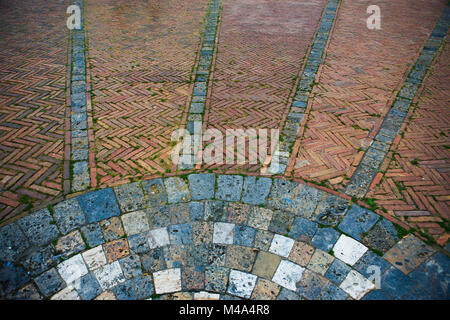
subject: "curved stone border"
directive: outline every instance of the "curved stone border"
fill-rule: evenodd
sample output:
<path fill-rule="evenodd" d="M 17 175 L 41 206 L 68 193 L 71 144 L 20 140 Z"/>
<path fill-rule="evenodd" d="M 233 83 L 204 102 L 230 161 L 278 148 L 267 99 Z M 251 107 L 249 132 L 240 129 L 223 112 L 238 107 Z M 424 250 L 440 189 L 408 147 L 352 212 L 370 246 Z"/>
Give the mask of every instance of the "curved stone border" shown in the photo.
<path fill-rule="evenodd" d="M 4 299 L 128 299 L 185 298 L 190 295 L 197 298 L 314 299 L 371 299 L 448 298 L 449 260 L 444 254 L 435 251 L 411 234 L 400 240 L 394 226 L 387 220 L 346 200 L 301 183 L 262 177 L 202 173 L 137 182 L 82 194 L 36 212 L 0 229 L 0 296 Z M 373 280 L 382 286 L 376 291 Z"/>
<path fill-rule="evenodd" d="M 448 31 L 450 23 L 450 7 L 448 4 L 445 9 L 417 59 L 406 80 L 398 94 L 391 108 L 383 120 L 382 124 L 369 148 L 368 148 L 346 187 L 346 194 L 358 197 L 364 197 L 368 191 L 392 144 L 406 118 L 409 109 L 420 86 Z"/>

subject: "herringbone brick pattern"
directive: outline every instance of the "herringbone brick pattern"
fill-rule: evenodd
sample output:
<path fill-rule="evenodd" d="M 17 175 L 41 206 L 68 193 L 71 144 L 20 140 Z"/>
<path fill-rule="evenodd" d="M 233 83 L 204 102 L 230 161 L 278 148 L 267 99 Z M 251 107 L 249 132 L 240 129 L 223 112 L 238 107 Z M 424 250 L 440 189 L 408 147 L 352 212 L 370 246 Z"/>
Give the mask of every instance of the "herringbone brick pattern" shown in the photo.
<path fill-rule="evenodd" d="M 445 6 L 446 1 L 423 1 L 419 0 L 379 1 L 375 3 L 381 8 L 381 30 L 370 30 L 366 27 L 367 7 L 374 2 L 363 0 L 343 0 L 340 7 L 337 20 L 326 55 L 318 83 L 314 89 L 310 110 L 294 168 L 294 176 L 325 183 L 334 187 L 341 188 L 348 182 L 373 136 L 369 136 L 381 121 L 388 109 L 395 90 L 403 81 L 404 76 L 422 48 Z"/>
<path fill-rule="evenodd" d="M 450 119 L 448 111 L 450 103 L 450 94 L 448 88 L 450 69 L 450 49 L 447 43 L 440 56 L 436 59 L 428 77 L 424 82 L 424 87 L 416 108 L 410 113 L 411 117 L 404 131 L 403 137 L 399 137 L 394 154 L 388 157 L 383 165 L 384 175 L 379 174 L 379 185 L 373 186 L 367 197 L 373 197 L 377 204 L 387 209 L 389 213 L 406 222 L 417 229 L 427 232 L 441 244 L 445 244 L 450 235 L 444 229 L 450 219 L 450 151 Z"/>
<path fill-rule="evenodd" d="M 62 167 L 64 144 L 64 136 L 65 96 L 68 30 L 65 25 L 66 6 L 59 1 L 44 1 L 20 0 L 22 1 L 0 1 L 0 20 L 2 21 L 0 31 L 0 220 L 13 217 L 31 206 L 44 203 L 62 194 Z"/>
<path fill-rule="evenodd" d="M 281 128 L 284 115 L 289 111 L 288 100 L 295 85 L 305 54 L 318 26 L 322 11 L 328 1 L 320 0 L 301 2 L 285 0 L 280 1 L 230 0 L 223 3 L 218 49 L 215 67 L 210 105 L 206 119 L 208 128 L 215 128 L 224 132 L 228 128 Z M 245 166 L 245 170 L 254 170 L 260 166 Z M 225 166 L 230 169 L 236 166 Z"/>
<path fill-rule="evenodd" d="M 180 126 L 187 99 L 190 94 L 191 71 L 194 66 L 202 28 L 202 21 L 206 13 L 207 1 L 188 0 L 119 2 L 110 0 L 87 2 L 87 27 L 89 36 L 93 107 L 97 169 L 97 178 L 100 186 L 111 185 L 126 181 L 133 177 L 141 177 L 146 174 L 165 173 L 172 165 L 170 157 L 172 132 Z"/>

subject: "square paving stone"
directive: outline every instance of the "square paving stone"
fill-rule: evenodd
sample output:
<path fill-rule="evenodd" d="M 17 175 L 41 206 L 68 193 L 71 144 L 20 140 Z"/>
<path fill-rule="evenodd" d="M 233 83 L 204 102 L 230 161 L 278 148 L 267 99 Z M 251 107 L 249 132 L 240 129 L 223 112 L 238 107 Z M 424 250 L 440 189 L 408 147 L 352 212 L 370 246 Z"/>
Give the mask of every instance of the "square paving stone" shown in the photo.
<path fill-rule="evenodd" d="M 258 300 L 275 300 L 280 291 L 280 287 L 276 284 L 268 280 L 264 279 L 258 279 L 252 294 L 251 299 Z"/>
<path fill-rule="evenodd" d="M 36 276 L 56 265 L 59 262 L 55 256 L 55 251 L 52 245 L 46 247 L 37 249 L 37 250 L 29 254 L 22 262 L 22 264 L 32 276 Z"/>
<path fill-rule="evenodd" d="M 396 230 L 390 221 L 383 219 L 374 225 L 375 226 L 363 236 L 361 242 L 370 248 L 378 250 L 385 253 L 399 241 Z"/>
<path fill-rule="evenodd" d="M 180 224 L 190 222 L 190 204 L 186 203 L 181 203 L 177 204 L 173 204 L 168 206 L 169 211 L 169 215 L 171 224 Z"/>
<path fill-rule="evenodd" d="M 101 229 L 100 224 L 96 223 L 95 223 L 84 226 L 80 230 L 86 240 L 87 244 L 91 247 L 95 247 L 104 243 L 105 242 L 103 236 L 102 230 Z"/>
<path fill-rule="evenodd" d="M 207 265 L 216 266 L 225 266 L 226 250 L 227 246 L 218 244 L 211 244 L 206 248 L 208 249 L 207 254 L 208 254 L 207 259 Z"/>
<path fill-rule="evenodd" d="M 234 236 L 234 245 L 249 246 L 249 247 L 253 246 L 255 234 L 255 229 L 252 228 L 245 225 L 235 225 Z"/>
<path fill-rule="evenodd" d="M 170 244 L 170 240 L 169 235 L 167 228 L 158 228 L 160 229 L 155 229 L 150 231 L 148 234 L 147 242 L 148 241 L 149 248 L 154 249 L 152 248 L 162 247 Z"/>
<path fill-rule="evenodd" d="M 166 204 L 167 202 L 167 198 L 164 185 L 162 179 L 155 179 L 151 180 L 146 180 L 142 182 L 142 186 L 144 190 L 145 194 L 146 197 L 150 206 L 161 206 Z"/>
<path fill-rule="evenodd" d="M 79 300 L 81 299 L 77 292 L 76 291 L 72 286 L 68 286 L 51 297 L 51 300 L 57 300 L 61 301 L 66 300 L 72 301 L 70 300 Z"/>
<path fill-rule="evenodd" d="M 268 231 L 262 230 L 256 230 L 255 237 L 254 245 L 256 249 L 268 251 L 270 247 L 274 234 Z"/>
<path fill-rule="evenodd" d="M 282 211 L 276 210 L 273 214 L 272 219 L 269 226 L 269 230 L 275 233 L 282 234 L 288 234 L 289 232 L 295 217 L 292 213 L 286 211 Z"/>
<path fill-rule="evenodd" d="M 294 292 L 290 290 L 284 289 L 286 288 L 281 288 L 280 292 L 277 298 L 277 300 L 302 300 L 302 298 Z"/>
<path fill-rule="evenodd" d="M 260 251 L 257 256 L 255 263 L 251 272 L 256 275 L 267 279 L 271 279 L 276 271 L 281 260 L 279 256 L 268 252 Z"/>
<path fill-rule="evenodd" d="M 136 211 L 126 214 L 122 215 L 121 219 L 127 236 L 135 235 L 136 234 L 145 232 L 150 230 L 148 219 L 147 215 L 145 211 Z"/>
<path fill-rule="evenodd" d="M 203 290 L 205 285 L 205 272 L 204 274 L 205 268 L 202 266 L 198 267 L 187 267 L 183 268 L 181 274 L 181 278 L 182 290 L 184 291 Z"/>
<path fill-rule="evenodd" d="M 255 205 L 265 204 L 272 184 L 272 179 L 263 177 L 257 178 L 253 176 L 246 176 L 244 183 L 244 191 L 242 199 L 242 202 Z"/>
<path fill-rule="evenodd" d="M 194 293 L 194 300 L 220 300 L 220 294 L 216 294 L 210 293 L 203 291 L 199 292 Z"/>
<path fill-rule="evenodd" d="M 353 267 L 359 272 L 366 277 L 371 277 L 374 273 L 374 268 L 378 268 L 380 270 L 380 274 L 383 274 L 391 265 L 384 259 L 371 251 L 367 251 L 358 261 Z"/>
<path fill-rule="evenodd" d="M 150 248 L 148 242 L 148 233 L 141 233 L 128 237 L 128 241 L 130 250 L 133 253 L 140 254 L 144 254 L 148 252 L 149 252 Z"/>
<path fill-rule="evenodd" d="M 224 222 L 228 221 L 228 205 L 226 202 L 220 201 L 207 201 L 205 205 L 205 211 L 204 220 L 207 221 L 212 221 L 217 222 L 219 221 Z"/>
<path fill-rule="evenodd" d="M 167 206 L 159 206 L 161 207 L 147 209 L 147 213 L 149 217 L 150 227 L 151 229 L 156 228 L 160 228 L 169 226 L 171 224 L 169 211 L 169 207 Z"/>
<path fill-rule="evenodd" d="M 282 260 L 279 265 L 272 279 L 272 281 L 289 290 L 296 291 L 297 287 L 297 284 L 301 279 L 305 270 L 306 269 L 292 262 L 286 260 Z"/>
<path fill-rule="evenodd" d="M 186 246 L 180 245 L 170 245 L 172 246 L 167 246 L 163 248 L 163 253 L 165 260 L 167 268 L 176 268 L 184 266 L 182 265 L 187 265 L 187 255 L 188 255 Z"/>
<path fill-rule="evenodd" d="M 118 300 L 136 300 L 136 296 L 133 284 L 133 281 L 129 280 L 115 286 L 112 290 L 115 296 Z"/>
<path fill-rule="evenodd" d="M 153 275 L 155 286 L 155 290 L 156 294 L 161 294 L 174 292 L 181 291 L 181 272 L 180 268 L 176 268 L 172 269 L 169 269 L 156 272 Z"/>
<path fill-rule="evenodd" d="M 299 295 L 304 297 L 309 300 L 318 300 L 321 295 L 322 291 L 326 289 L 329 283 L 324 277 L 320 275 L 309 270 L 305 270 L 301 279 L 297 284 L 297 289 L 296 291 Z"/>
<path fill-rule="evenodd" d="M 130 252 L 127 239 L 118 239 L 103 245 L 103 249 L 105 253 L 107 259 L 109 263 L 120 259 L 130 254 Z"/>
<path fill-rule="evenodd" d="M 246 224 L 248 220 L 248 217 L 253 208 L 252 206 L 246 204 L 240 203 L 230 203 L 228 206 L 228 221 L 232 223 L 241 224 Z"/>
<path fill-rule="evenodd" d="M 164 179 L 164 182 L 166 189 L 169 204 L 170 203 L 174 203 L 187 202 L 191 200 L 191 196 L 187 185 L 185 181 L 182 179 L 178 177 L 172 177 Z"/>
<path fill-rule="evenodd" d="M 153 295 L 154 293 L 154 289 L 153 280 L 152 276 L 148 275 L 146 276 L 138 276 L 133 279 L 133 285 L 136 297 L 138 300 L 145 299 Z"/>
<path fill-rule="evenodd" d="M 321 224 L 333 226 L 337 226 L 340 222 L 344 216 L 347 211 L 350 204 L 348 200 L 326 193 L 319 202 L 313 215 L 315 217 L 315 221 Z"/>
<path fill-rule="evenodd" d="M 316 223 L 306 219 L 300 217 L 296 217 L 291 227 L 289 232 L 289 236 L 296 239 L 304 241 L 311 241 L 318 228 L 317 224 Z"/>
<path fill-rule="evenodd" d="M 346 277 L 339 287 L 353 298 L 358 300 L 360 299 L 371 290 L 375 289 L 375 285 L 359 273 L 354 270 L 351 270 Z"/>
<path fill-rule="evenodd" d="M 247 273 L 235 270 L 230 271 L 228 292 L 229 294 L 244 298 L 250 298 L 254 288 L 256 284 L 257 276 Z"/>
<path fill-rule="evenodd" d="M 192 223 L 192 231 L 193 243 L 196 244 L 207 243 L 211 243 L 213 240 L 213 233 L 214 227 L 213 223 L 209 222 L 206 222 L 196 221 Z"/>
<path fill-rule="evenodd" d="M 14 294 L 11 297 L 11 299 L 16 300 L 41 300 L 44 298 L 43 297 L 39 292 L 34 285 L 31 283 L 20 289 Z"/>
<path fill-rule="evenodd" d="M 361 235 L 369 230 L 377 221 L 379 217 L 378 215 L 368 210 L 355 205 L 353 205 L 341 222 L 338 227 L 342 231 L 356 239 L 361 241 Z"/>
<path fill-rule="evenodd" d="M 42 293 L 47 297 L 49 297 L 65 287 L 66 285 L 62 279 L 57 272 L 55 268 L 52 268 L 39 276 L 34 280 L 36 284 L 39 288 Z"/>
<path fill-rule="evenodd" d="M 307 268 L 311 270 L 322 275 L 325 275 L 328 269 L 331 265 L 334 259 L 334 257 L 323 251 L 319 249 L 316 249 L 308 264 Z"/>
<path fill-rule="evenodd" d="M 328 270 L 325 275 L 326 278 L 335 283 L 339 285 L 344 279 L 350 271 L 351 269 L 350 267 L 338 259 L 335 259 Z"/>
<path fill-rule="evenodd" d="M 99 190 L 78 196 L 78 200 L 82 209 L 85 213 L 87 217 L 89 223 L 96 222 L 115 216 L 117 216 L 121 213 L 115 196 L 113 190 L 110 188 Z"/>
<path fill-rule="evenodd" d="M 205 290 L 214 292 L 218 292 L 223 293 L 226 291 L 230 269 L 229 268 L 208 266 L 205 270 Z"/>
<path fill-rule="evenodd" d="M 240 201 L 241 197 L 243 182 L 243 177 L 238 175 L 219 175 L 217 183 L 218 187 L 215 196 L 216 199 L 230 201 Z"/>
<path fill-rule="evenodd" d="M 409 273 L 430 257 L 435 251 L 416 237 L 411 234 L 401 240 L 384 255 L 384 259 L 385 259 L 405 274 Z"/>
<path fill-rule="evenodd" d="M 83 251 L 86 247 L 86 246 L 83 240 L 79 231 L 75 230 L 65 236 L 59 238 L 55 246 L 55 250 L 59 253 L 65 257 L 68 257 L 76 253 Z"/>
<path fill-rule="evenodd" d="M 117 300 L 113 292 L 109 291 L 104 291 L 104 292 L 95 298 L 94 300 L 98 300 L 107 301 Z"/>
<path fill-rule="evenodd" d="M 146 272 L 154 272 L 162 270 L 166 268 L 165 261 L 163 253 L 163 251 L 161 248 L 157 248 L 151 250 L 147 253 L 141 256 L 141 262 L 143 267 Z"/>
<path fill-rule="evenodd" d="M 287 257 L 288 257 L 291 251 L 295 241 L 293 239 L 276 234 L 273 238 L 271 245 L 269 249 L 270 252 L 286 258 Z"/>
<path fill-rule="evenodd" d="M 335 230 L 332 228 L 319 228 L 312 240 L 311 243 L 313 246 L 327 252 L 331 249 L 332 249 L 338 239 L 340 234 Z"/>
<path fill-rule="evenodd" d="M 119 262 L 115 260 L 115 262 L 106 265 L 100 268 L 93 271 L 94 274 L 100 285 L 103 290 L 107 290 L 125 281 L 125 278 L 121 269 Z"/>
<path fill-rule="evenodd" d="M 70 284 L 88 273 L 87 267 L 80 253 L 60 263 L 57 267 L 57 269 L 63 280 L 68 284 Z"/>
<path fill-rule="evenodd" d="M 47 209 L 42 209 L 34 213 L 19 220 L 18 224 L 29 240 L 33 244 L 40 246 L 46 245 L 55 239 L 59 237 L 59 231 L 55 224 L 52 224 L 53 220 L 50 213 Z"/>
<path fill-rule="evenodd" d="M 13 223 L 0 228 L 0 261 L 14 261 L 25 252 L 29 248 L 30 244 L 22 231 L 16 223 Z"/>
<path fill-rule="evenodd" d="M 307 266 L 313 254 L 315 249 L 311 246 L 306 243 L 298 241 L 295 241 L 295 242 L 289 255 L 289 260 L 290 260 L 299 265 L 305 267 Z"/>
<path fill-rule="evenodd" d="M 216 257 L 212 257 L 213 251 L 212 253 L 214 247 L 209 244 L 203 244 L 197 245 L 185 246 L 186 254 L 186 260 L 185 265 L 190 266 L 196 266 L 217 265 L 223 266 L 224 264 L 223 262 L 225 258 L 225 249 L 223 248 L 218 252 Z M 221 259 L 220 264 L 212 258 Z M 211 257 L 211 261 L 210 260 Z"/>
<path fill-rule="evenodd" d="M 90 271 L 100 268 L 107 264 L 107 259 L 105 254 L 101 245 L 98 246 L 92 249 L 86 251 L 82 253 L 82 256 L 87 266 Z"/>
<path fill-rule="evenodd" d="M 328 287 L 324 290 L 321 296 L 321 300 L 345 300 L 347 299 L 347 295 L 342 289 L 331 283 L 330 283 Z"/>
<path fill-rule="evenodd" d="M 124 276 L 126 279 L 130 279 L 142 275 L 142 271 L 141 264 L 139 257 L 136 255 L 132 254 L 128 256 L 119 260 L 120 265 L 122 269 Z"/>
<path fill-rule="evenodd" d="M 346 263 L 353 266 L 364 254 L 368 249 L 368 248 L 359 242 L 345 235 L 341 235 L 333 248 L 334 255 L 341 260 Z"/>
<path fill-rule="evenodd" d="M 218 222 L 214 224 L 214 228 L 213 241 L 214 243 L 223 244 L 233 244 L 234 236 L 234 232 L 235 224 Z"/>
<path fill-rule="evenodd" d="M 250 211 L 248 219 L 248 225 L 254 228 L 265 230 L 268 230 L 273 214 L 273 211 L 269 209 L 258 207 L 253 207 Z"/>
<path fill-rule="evenodd" d="M 214 198 L 215 184 L 215 174 L 204 173 L 202 174 L 192 174 L 188 176 L 189 186 L 191 194 L 193 200 L 205 200 Z"/>
<path fill-rule="evenodd" d="M 192 235 L 192 227 L 190 223 L 183 223 L 185 224 L 181 224 L 173 225 L 169 226 L 169 236 L 170 242 L 171 244 L 182 245 L 188 245 L 193 243 L 192 240 L 193 236 Z"/>
<path fill-rule="evenodd" d="M 145 208 L 147 204 L 144 194 L 139 182 L 130 183 L 114 187 L 114 190 L 117 196 L 117 199 L 122 212 L 127 212 L 134 211 Z"/>
<path fill-rule="evenodd" d="M 57 204 L 53 208 L 54 212 L 53 217 L 62 233 L 66 234 L 75 229 L 83 226 L 86 224 L 87 220 L 78 202 L 75 198 L 71 198 Z"/>
<path fill-rule="evenodd" d="M 109 242 L 115 240 L 119 239 L 125 236 L 125 232 L 122 226 L 121 220 L 117 217 L 112 217 L 112 218 L 100 222 L 100 224 L 104 237 L 105 241 Z"/>
<path fill-rule="evenodd" d="M 234 245 L 229 245 L 226 250 L 226 255 L 225 266 L 231 268 L 248 272 L 251 271 L 252 267 L 256 257 L 256 253 L 252 248 Z"/>
<path fill-rule="evenodd" d="M 102 290 L 97 280 L 92 273 L 90 273 L 82 277 L 77 281 L 73 284 L 74 288 L 77 292 L 82 300 L 91 300 L 98 296 L 98 295 L 102 293 Z"/>
<path fill-rule="evenodd" d="M 199 221 L 203 220 L 204 208 L 204 202 L 199 202 L 193 201 L 189 203 L 190 213 L 190 220 L 193 221 Z"/>

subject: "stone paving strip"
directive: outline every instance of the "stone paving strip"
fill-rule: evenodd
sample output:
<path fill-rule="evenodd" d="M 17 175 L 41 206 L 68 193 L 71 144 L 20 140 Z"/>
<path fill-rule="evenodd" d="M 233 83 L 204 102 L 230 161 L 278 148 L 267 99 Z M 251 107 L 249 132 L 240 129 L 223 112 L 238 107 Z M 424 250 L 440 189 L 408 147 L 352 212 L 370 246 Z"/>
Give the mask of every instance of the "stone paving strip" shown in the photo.
<path fill-rule="evenodd" d="M 81 28 L 72 30 L 72 44 L 71 88 L 71 114 L 70 118 L 71 128 L 70 132 L 71 136 L 71 188 L 72 192 L 84 191 L 90 187 L 89 158 L 88 118 L 87 102 L 86 71 L 85 48 L 85 39 L 83 5 L 83 0 L 75 0 L 74 4 L 80 7 L 81 17 Z"/>
<path fill-rule="evenodd" d="M 384 160 L 405 119 L 412 102 L 420 86 L 448 31 L 450 23 L 450 6 L 447 5 L 445 9 L 415 63 L 409 75 L 397 96 L 391 108 L 385 117 L 372 143 L 365 153 L 361 161 L 346 187 L 346 194 L 360 198 L 365 196 L 369 188 Z"/>
<path fill-rule="evenodd" d="M 4 299 L 83 299 L 202 299 L 316 299 L 331 300 L 354 299 L 448 299 L 449 258 L 424 243 L 410 233 L 401 239 L 392 223 L 372 212 L 339 197 L 301 183 L 285 180 L 250 176 L 203 173 L 141 181 L 94 191 L 70 198 L 46 209 L 40 210 L 0 229 L 0 297 Z"/>
<path fill-rule="evenodd" d="M 339 0 L 329 0 L 322 17 L 318 31 L 315 38 L 305 67 L 301 76 L 299 84 L 287 118 L 280 135 L 280 144 L 277 151 L 280 158 L 280 165 L 275 168 L 270 166 L 268 172 L 274 174 L 284 174 L 291 156 L 292 149 L 299 133 L 301 124 L 308 102 L 319 67 L 323 60 L 324 52 L 333 23 L 336 16 Z"/>
<path fill-rule="evenodd" d="M 185 130 L 186 129 L 195 139 L 195 135 L 200 136 L 200 132 L 202 128 L 203 118 L 205 110 L 206 98 L 208 90 L 208 86 L 214 53 L 215 51 L 216 37 L 219 21 L 221 0 L 212 0 L 207 15 L 207 22 L 205 27 L 203 40 L 201 46 L 200 57 L 195 76 L 194 86 L 190 103 L 188 116 Z M 183 153 L 183 154 L 178 165 L 179 169 L 192 169 L 195 162 L 194 160 L 199 150 L 196 150 L 194 146 L 194 141 L 192 141 L 191 154 Z"/>

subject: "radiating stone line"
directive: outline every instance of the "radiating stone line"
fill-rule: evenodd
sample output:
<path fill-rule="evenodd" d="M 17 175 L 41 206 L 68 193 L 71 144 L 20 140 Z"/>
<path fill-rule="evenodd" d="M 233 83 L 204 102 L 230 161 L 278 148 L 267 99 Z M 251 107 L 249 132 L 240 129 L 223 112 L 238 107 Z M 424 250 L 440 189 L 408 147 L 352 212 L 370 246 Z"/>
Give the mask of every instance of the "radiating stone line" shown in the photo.
<path fill-rule="evenodd" d="M 384 119 L 380 128 L 371 146 L 369 147 L 347 186 L 345 193 L 352 196 L 359 197 L 364 197 L 384 160 L 407 115 L 409 109 L 418 89 L 439 49 L 447 33 L 450 22 L 450 6 L 447 6 L 444 11 L 439 21 L 432 32 L 413 67 L 406 81 L 397 96 L 390 110 Z"/>

